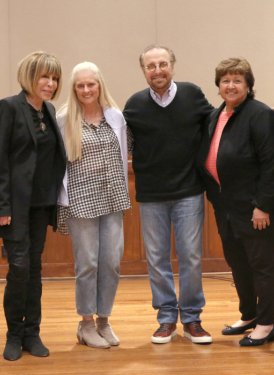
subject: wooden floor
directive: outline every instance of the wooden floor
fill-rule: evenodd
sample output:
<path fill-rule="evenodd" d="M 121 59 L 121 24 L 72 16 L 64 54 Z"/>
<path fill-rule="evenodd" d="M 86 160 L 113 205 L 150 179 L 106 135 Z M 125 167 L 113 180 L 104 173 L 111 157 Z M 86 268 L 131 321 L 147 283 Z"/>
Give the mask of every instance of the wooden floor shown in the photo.
<path fill-rule="evenodd" d="M 157 326 L 155 313 L 151 307 L 151 294 L 147 278 L 122 278 L 120 284 L 111 321 L 112 325 L 121 341 L 121 346 L 108 349 L 93 349 L 78 344 L 75 335 L 78 322 L 78 317 L 75 312 L 74 301 L 74 280 L 44 280 L 43 305 L 42 337 L 45 343 L 49 347 L 51 354 L 48 358 L 36 358 L 24 353 L 22 358 L 15 362 L 6 361 L 0 356 L 0 375 L 7 375 L 110 375 L 169 375 L 173 374 L 192 375 L 255 375 L 274 374 L 274 342 L 257 348 L 239 348 L 238 341 L 242 336 L 227 337 L 219 334 L 225 323 L 230 323 L 239 318 L 237 311 L 237 297 L 229 274 L 224 275 L 204 275 L 203 281 L 207 304 L 202 315 L 203 325 L 212 335 L 214 341 L 212 345 L 195 345 L 183 337 L 181 324 L 178 324 L 178 335 L 172 342 L 164 345 L 151 344 L 150 337 Z M 5 332 L 6 328 L 2 308 L 0 314 L 0 352 L 2 353 L 5 341 Z M 0 282 L 0 298 L 2 298 L 5 284 Z"/>

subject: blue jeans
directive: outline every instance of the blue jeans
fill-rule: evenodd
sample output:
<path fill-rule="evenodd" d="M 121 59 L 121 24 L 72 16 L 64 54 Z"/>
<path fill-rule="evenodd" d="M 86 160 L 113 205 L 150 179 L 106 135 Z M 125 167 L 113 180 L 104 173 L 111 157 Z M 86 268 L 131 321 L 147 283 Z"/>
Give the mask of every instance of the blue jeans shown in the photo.
<path fill-rule="evenodd" d="M 178 319 L 178 313 L 180 313 L 180 322 L 187 323 L 195 321 L 200 321 L 200 314 L 205 303 L 202 286 L 201 267 L 202 243 L 202 232 L 204 205 L 203 194 L 172 201 L 145 203 L 140 203 L 140 208 L 143 238 L 146 250 L 151 289 L 153 298 L 152 303 L 154 309 L 158 309 L 158 314 L 157 318 L 159 323 L 176 323 Z M 171 261 L 171 224 L 174 228 L 176 251 L 179 264 L 179 295 L 177 300 Z"/>
<path fill-rule="evenodd" d="M 91 219 L 71 218 L 67 220 L 69 229 L 72 239 L 73 250 L 75 262 L 76 286 L 76 306 L 78 314 L 82 316 L 89 316 L 95 314 L 101 317 L 105 317 L 110 316 L 112 309 L 119 281 L 120 261 L 122 257 L 124 244 L 123 231 L 123 216 L 122 212 L 116 212 Z"/>

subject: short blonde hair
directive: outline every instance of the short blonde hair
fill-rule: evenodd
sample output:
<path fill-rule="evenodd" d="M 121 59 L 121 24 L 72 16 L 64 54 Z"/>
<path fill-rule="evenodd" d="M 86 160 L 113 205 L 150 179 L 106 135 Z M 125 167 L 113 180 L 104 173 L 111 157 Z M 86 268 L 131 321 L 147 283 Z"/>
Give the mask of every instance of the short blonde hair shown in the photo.
<path fill-rule="evenodd" d="M 52 97 L 52 99 L 56 98 L 59 94 L 61 89 L 61 81 L 62 71 L 60 63 L 54 55 L 41 51 L 37 51 L 31 53 L 22 59 L 19 63 L 17 74 L 17 79 L 22 89 L 29 95 L 33 95 L 38 82 L 42 75 L 47 74 L 54 75 L 57 79 L 57 88 Z"/>

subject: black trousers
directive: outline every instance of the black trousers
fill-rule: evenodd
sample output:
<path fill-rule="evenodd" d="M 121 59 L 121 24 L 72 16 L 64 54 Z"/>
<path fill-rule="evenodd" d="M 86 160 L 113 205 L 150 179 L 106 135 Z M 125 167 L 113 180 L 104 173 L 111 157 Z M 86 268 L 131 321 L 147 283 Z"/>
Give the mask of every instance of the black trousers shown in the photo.
<path fill-rule="evenodd" d="M 49 208 L 31 208 L 29 215 L 29 227 L 24 239 L 20 241 L 3 240 L 7 255 L 9 268 L 6 279 L 7 281 L 4 294 L 4 308 L 8 331 L 6 337 L 13 336 L 22 338 L 28 336 L 35 336 L 39 335 L 41 318 L 41 297 L 42 293 L 41 272 L 41 256 L 43 251 L 49 219 Z"/>
<path fill-rule="evenodd" d="M 239 309 L 242 315 L 241 319 L 246 321 L 257 317 L 259 325 L 269 325 L 274 323 L 274 237 L 272 228 L 260 231 L 256 230 L 253 235 L 235 233 L 229 223 L 225 234 L 221 236 L 225 258 L 228 264 L 231 268 L 235 285 L 239 298 Z"/>

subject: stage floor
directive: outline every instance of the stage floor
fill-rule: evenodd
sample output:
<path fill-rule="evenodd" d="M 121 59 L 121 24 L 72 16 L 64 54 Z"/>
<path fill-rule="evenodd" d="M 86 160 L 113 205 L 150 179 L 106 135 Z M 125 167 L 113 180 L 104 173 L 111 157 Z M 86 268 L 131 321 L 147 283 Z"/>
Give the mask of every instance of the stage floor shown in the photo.
<path fill-rule="evenodd" d="M 158 326 L 156 319 L 156 313 L 151 306 L 151 293 L 147 277 L 121 278 L 113 313 L 110 321 L 114 330 L 121 340 L 120 346 L 109 349 L 95 349 L 79 345 L 76 338 L 76 331 L 79 319 L 75 311 L 74 296 L 74 279 L 58 280 L 43 280 L 43 315 L 41 329 L 41 337 L 50 350 L 50 356 L 46 358 L 35 358 L 24 352 L 21 360 L 10 362 L 3 359 L 2 354 L 5 342 L 5 335 L 6 327 L 2 307 L 0 311 L 0 374 L 8 375 L 124 375 L 256 375 L 274 374 L 274 343 L 270 343 L 257 348 L 240 348 L 238 342 L 241 336 L 222 336 L 221 331 L 225 324 L 229 324 L 239 319 L 238 306 L 238 301 L 230 274 L 211 274 L 203 276 L 203 283 L 207 303 L 201 316 L 203 325 L 213 336 L 213 343 L 209 345 L 199 345 L 193 344 L 183 336 L 182 325 L 178 323 L 177 330 L 178 334 L 171 343 L 159 345 L 150 343 L 150 337 Z M 0 299 L 3 298 L 5 283 L 3 280 L 0 284 Z M 178 288 L 178 279 L 176 283 Z"/>

